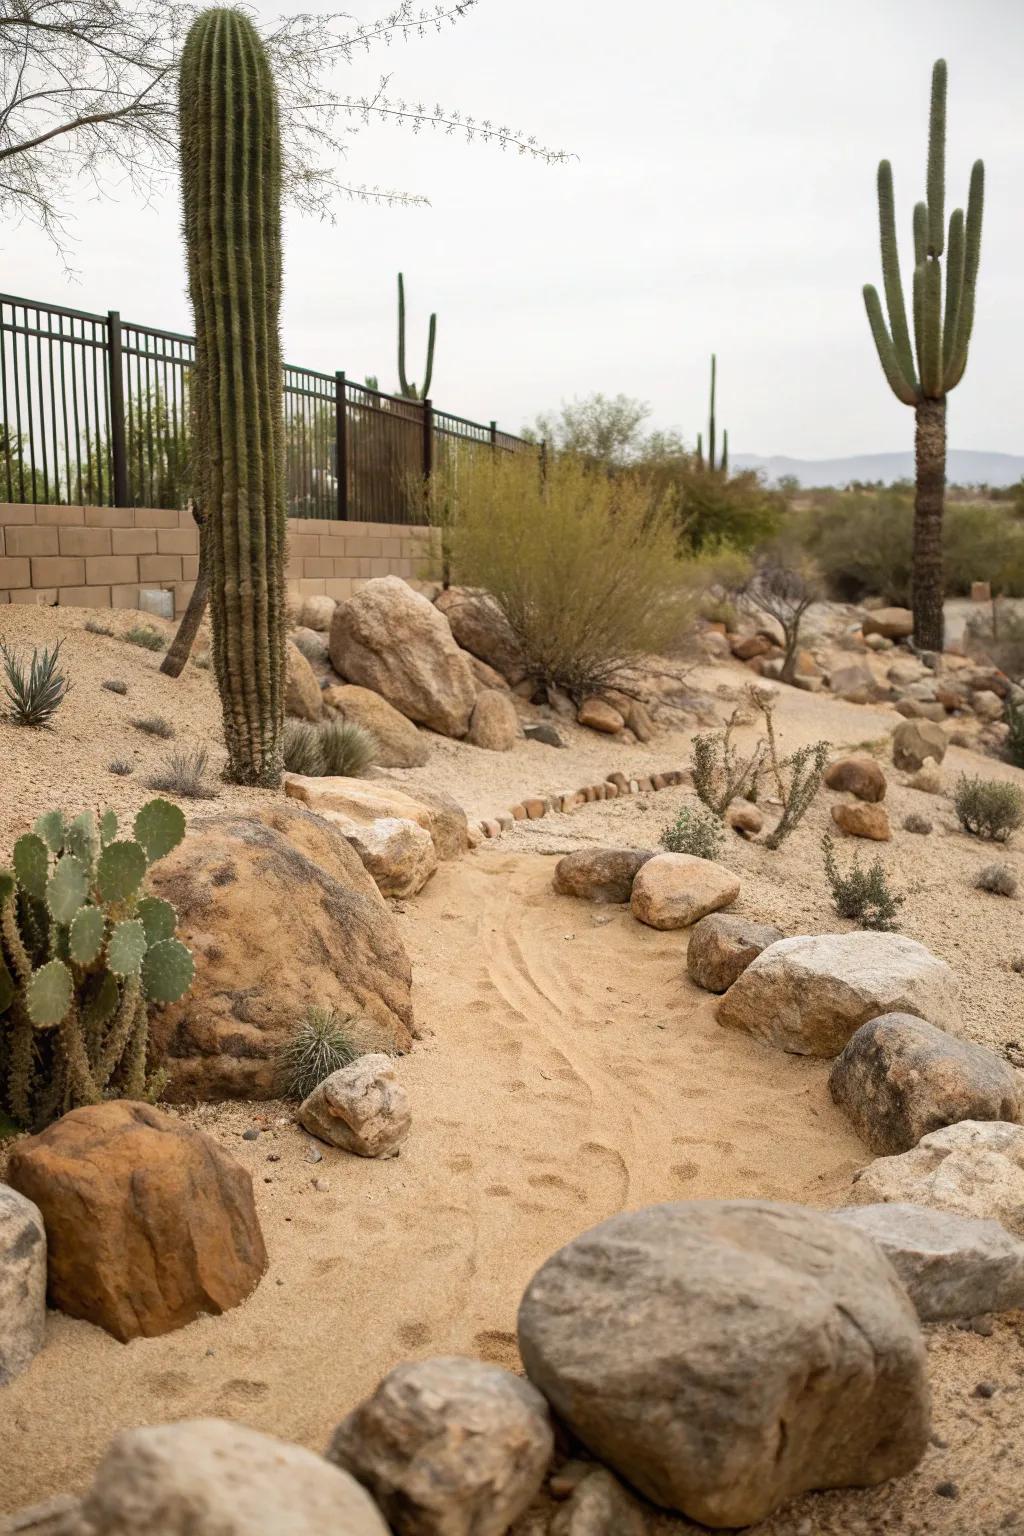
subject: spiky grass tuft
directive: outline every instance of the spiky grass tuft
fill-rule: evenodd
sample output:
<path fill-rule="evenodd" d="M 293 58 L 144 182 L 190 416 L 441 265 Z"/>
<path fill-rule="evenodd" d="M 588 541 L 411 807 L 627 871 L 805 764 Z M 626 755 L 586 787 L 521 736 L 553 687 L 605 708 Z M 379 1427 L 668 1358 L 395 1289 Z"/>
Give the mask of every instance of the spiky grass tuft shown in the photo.
<path fill-rule="evenodd" d="M 329 720 L 319 727 L 320 744 L 325 763 L 324 773 L 332 776 L 363 777 L 376 760 L 377 745 L 372 735 L 360 725 L 350 721 Z"/>
<path fill-rule="evenodd" d="M 142 733 L 165 740 L 173 738 L 175 734 L 175 727 L 163 717 L 152 716 L 136 718 L 131 721 L 132 725 Z"/>
<path fill-rule="evenodd" d="M 354 1043 L 351 1031 L 352 1016 L 344 1017 L 331 1007 L 312 1006 L 278 1052 L 276 1062 L 278 1087 L 283 1097 L 303 1100 L 328 1076 L 357 1059 L 359 1052 Z"/>
<path fill-rule="evenodd" d="M 58 667 L 62 641 L 58 641 L 53 648 L 33 649 L 30 662 L 26 662 L 0 640 L 0 654 L 4 675 L 3 689 L 9 702 L 9 718 L 14 724 L 38 728 L 48 725 L 71 689 L 71 681 Z"/>
<path fill-rule="evenodd" d="M 191 749 L 179 749 L 170 753 L 161 769 L 147 780 L 147 786 L 152 789 L 172 794 L 180 798 L 211 799 L 216 797 L 218 791 L 207 781 L 208 763 L 208 752 L 204 746 Z"/>
<path fill-rule="evenodd" d="M 166 648 L 166 639 L 154 626 L 143 625 L 133 627 L 125 633 L 124 638 L 127 643 L 153 652 L 162 651 Z"/>

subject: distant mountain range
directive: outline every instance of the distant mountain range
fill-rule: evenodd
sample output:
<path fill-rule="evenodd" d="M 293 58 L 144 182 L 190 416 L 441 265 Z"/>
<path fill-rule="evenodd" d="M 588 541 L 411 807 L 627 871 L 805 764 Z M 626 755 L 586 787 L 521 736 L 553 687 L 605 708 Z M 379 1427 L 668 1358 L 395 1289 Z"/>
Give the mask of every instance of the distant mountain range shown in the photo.
<path fill-rule="evenodd" d="M 827 460 L 803 460 L 782 456 L 732 455 L 729 461 L 734 468 L 751 468 L 763 471 L 771 484 L 786 476 L 794 476 L 802 487 L 844 486 L 853 481 L 881 481 L 886 483 L 914 477 L 914 458 L 912 452 L 859 455 Z M 950 485 L 986 485 L 1002 487 L 1014 484 L 1024 476 L 1024 455 L 952 449 L 948 454 L 947 480 Z"/>

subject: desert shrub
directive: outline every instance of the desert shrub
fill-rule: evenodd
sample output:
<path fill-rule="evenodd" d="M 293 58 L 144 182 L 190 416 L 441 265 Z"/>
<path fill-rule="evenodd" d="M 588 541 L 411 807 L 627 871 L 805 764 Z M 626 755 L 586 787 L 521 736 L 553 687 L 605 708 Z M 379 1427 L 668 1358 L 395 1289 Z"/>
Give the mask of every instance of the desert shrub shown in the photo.
<path fill-rule="evenodd" d="M 986 780 L 961 774 L 954 787 L 953 794 L 954 809 L 962 827 L 969 833 L 980 838 L 1005 843 L 1024 820 L 1024 794 L 1016 784 L 998 780 Z"/>
<path fill-rule="evenodd" d="M 780 819 L 765 840 L 765 847 L 775 850 L 789 837 L 806 814 L 819 791 L 830 754 L 830 743 L 823 741 L 799 747 L 786 757 L 780 755 L 774 720 L 774 699 L 767 689 L 754 687 L 750 691 L 751 700 L 760 711 L 765 724 L 766 736 L 766 764 L 763 773 L 773 784 L 782 807 Z"/>
<path fill-rule="evenodd" d="M 861 927 L 882 931 L 893 931 L 898 927 L 897 915 L 906 898 L 890 889 L 886 873 L 880 858 L 876 857 L 867 868 L 861 865 L 859 853 L 855 853 L 850 867 L 843 873 L 836 864 L 834 840 L 826 833 L 822 839 L 825 876 L 831 892 L 834 908 L 840 917 L 856 921 Z"/>
<path fill-rule="evenodd" d="M 1004 718 L 1008 731 L 1005 747 L 1006 758 L 1017 767 L 1024 767 L 1024 699 L 1021 694 L 1011 690 L 1008 694 L 1005 703 Z"/>
<path fill-rule="evenodd" d="M 0 654 L 4 675 L 3 687 L 9 704 L 8 715 L 13 724 L 39 728 L 47 725 L 64 701 L 72 686 L 66 674 L 58 669 L 62 641 L 58 641 L 52 648 L 34 649 L 28 663 L 0 640 Z"/>
<path fill-rule="evenodd" d="M 912 834 L 923 835 L 930 834 L 933 829 L 933 824 L 929 818 L 917 812 L 906 815 L 902 824 L 904 829 Z"/>
<path fill-rule="evenodd" d="M 719 856 L 724 838 L 724 829 L 720 819 L 704 807 L 692 808 L 682 807 L 675 820 L 661 833 L 661 845 L 669 852 L 686 854 L 703 859 L 714 860 Z"/>
<path fill-rule="evenodd" d="M 699 799 L 720 821 L 734 798 L 756 796 L 756 787 L 766 745 L 761 741 L 750 755 L 741 755 L 733 740 L 733 733 L 744 712 L 735 709 L 721 732 L 695 735 L 691 747 L 691 770 L 694 789 Z"/>
<path fill-rule="evenodd" d="M 284 1098 L 304 1099 L 328 1076 L 355 1060 L 360 1053 L 354 1044 L 350 1027 L 352 1020 L 342 1016 L 333 1008 L 312 1006 L 278 1051 L 276 1061 L 277 1088 Z"/>
<path fill-rule="evenodd" d="M 134 765 L 129 759 L 114 759 L 108 765 L 108 771 L 117 776 L 130 776 L 134 771 Z"/>
<path fill-rule="evenodd" d="M 1014 870 L 1007 864 L 997 862 L 984 867 L 979 872 L 975 881 L 975 886 L 988 892 L 1010 898 L 1016 895 L 1018 887 L 1018 879 Z"/>
<path fill-rule="evenodd" d="M 96 620 L 90 619 L 84 623 L 84 630 L 88 633 L 105 637 L 113 637 L 115 632 L 112 628 Z"/>
<path fill-rule="evenodd" d="M 899 488 L 869 492 L 827 492 L 818 505 L 796 517 L 794 526 L 807 553 L 813 558 L 832 596 L 843 601 L 856 601 L 866 595 L 876 595 L 901 606 L 909 601 L 912 548 L 913 507 L 911 493 Z"/>
<path fill-rule="evenodd" d="M 194 654 L 192 658 L 192 663 L 195 668 L 206 671 L 210 670 L 212 662 L 211 653 L 207 648 Z"/>
<path fill-rule="evenodd" d="M 947 592 L 951 594 L 967 595 L 972 581 L 989 581 L 994 589 L 1007 596 L 1021 596 L 1024 592 L 1024 522 L 1008 505 L 950 502 L 946 507 L 943 524 L 943 536 Z"/>
<path fill-rule="evenodd" d="M 774 620 L 782 632 L 783 657 L 780 678 L 789 684 L 793 681 L 802 622 L 807 610 L 819 595 L 817 575 L 808 562 L 797 557 L 771 554 L 760 559 L 742 590 L 742 597 L 747 607 Z"/>
<path fill-rule="evenodd" d="M 171 739 L 175 733 L 174 726 L 163 717 L 152 716 L 136 718 L 131 721 L 132 725 L 142 733 L 162 739 Z"/>
<path fill-rule="evenodd" d="M 175 936 L 177 915 L 170 903 L 143 893 L 147 869 L 181 842 L 186 824 L 180 808 L 158 798 L 143 806 L 134 820 L 134 837 L 119 838 L 117 816 L 109 809 L 98 820 L 88 811 L 67 822 L 60 811 L 47 812 L 13 846 L 10 868 L 0 870 L 0 1107 L 24 1128 L 38 1129 L 69 1109 L 113 1096 L 138 1098 L 147 1092 L 148 1005 L 175 1001 L 189 988 L 193 973 L 192 955 Z"/>
<path fill-rule="evenodd" d="M 489 591 L 510 623 L 531 674 L 546 686 L 561 689 L 577 701 L 612 686 L 647 654 L 676 654 L 689 639 L 696 605 L 695 572 L 679 557 L 670 515 L 638 473 L 609 474 L 570 457 L 555 458 L 543 479 L 533 455 L 466 454 L 444 456 L 430 498 L 450 507 L 443 556 L 455 581 Z"/>
<path fill-rule="evenodd" d="M 124 638 L 126 642 L 138 647 L 154 652 L 164 650 L 166 646 L 165 637 L 154 626 L 142 625 L 133 627 L 125 633 Z"/>
<path fill-rule="evenodd" d="M 106 690 L 121 696 L 126 695 L 128 691 L 128 685 L 124 681 L 117 679 L 107 679 L 102 682 L 101 687 Z"/>
<path fill-rule="evenodd" d="M 192 749 L 179 749 L 171 752 L 160 769 L 147 780 L 148 788 L 175 795 L 181 798 L 211 799 L 216 797 L 217 791 L 208 781 L 208 751 L 203 745 Z"/>
<path fill-rule="evenodd" d="M 333 776 L 363 777 L 376 761 L 377 744 L 369 731 L 354 722 L 338 720 L 327 720 L 318 727 L 325 774 Z"/>
<path fill-rule="evenodd" d="M 737 550 L 751 550 L 770 540 L 779 530 L 786 511 L 785 498 L 776 491 L 769 489 L 757 472 L 749 470 L 731 474 L 712 473 L 689 457 L 677 457 L 649 467 L 648 472 L 659 476 L 668 486 L 669 503 L 682 547 L 695 553 L 726 544 Z"/>

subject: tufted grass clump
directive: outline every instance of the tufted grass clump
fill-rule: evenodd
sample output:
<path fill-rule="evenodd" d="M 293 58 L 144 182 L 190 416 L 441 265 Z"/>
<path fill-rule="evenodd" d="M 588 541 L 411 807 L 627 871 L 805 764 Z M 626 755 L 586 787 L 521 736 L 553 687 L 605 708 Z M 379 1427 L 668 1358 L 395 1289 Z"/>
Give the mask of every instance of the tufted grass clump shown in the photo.
<path fill-rule="evenodd" d="M 215 799 L 218 791 L 209 783 L 207 778 L 209 762 L 208 751 L 203 745 L 192 749 L 178 749 L 171 752 L 158 772 L 146 780 L 149 788 L 174 795 L 180 798 L 201 799 Z"/>
<path fill-rule="evenodd" d="M 723 825 L 719 817 L 705 807 L 701 806 L 696 808 L 683 807 L 673 822 L 661 834 L 661 845 L 669 852 L 684 854 L 713 861 L 720 855 L 725 834 Z"/>
<path fill-rule="evenodd" d="M 149 625 L 137 625 L 128 630 L 123 637 L 127 643 L 153 652 L 162 651 L 166 648 L 166 641 L 164 635 L 154 627 Z"/>
<path fill-rule="evenodd" d="M 1015 871 L 1006 863 L 997 862 L 986 866 L 979 871 L 975 881 L 976 888 L 1011 899 L 1016 895 L 1018 887 L 1018 879 Z"/>
<path fill-rule="evenodd" d="M 110 638 L 114 637 L 115 631 L 109 626 L 97 620 L 89 619 L 84 623 L 84 630 L 91 634 Z"/>
<path fill-rule="evenodd" d="M 130 723 L 142 733 L 165 740 L 173 738 L 175 734 L 174 726 L 163 717 L 157 716 L 134 718 Z"/>
<path fill-rule="evenodd" d="M 0 661 L 4 675 L 2 686 L 8 701 L 8 716 L 12 724 L 37 728 L 46 727 L 66 698 L 72 686 L 69 678 L 58 667 L 62 642 L 58 641 L 53 648 L 33 649 L 30 661 L 26 661 L 0 640 Z"/>
<path fill-rule="evenodd" d="M 918 835 L 929 835 L 933 829 L 933 823 L 928 817 L 920 813 L 912 812 L 905 817 L 902 824 L 905 831 Z"/>
<path fill-rule="evenodd" d="M 906 899 L 904 895 L 891 891 L 881 858 L 876 857 L 866 869 L 860 862 L 859 854 L 855 854 L 851 866 L 844 873 L 835 860 L 835 843 L 827 832 L 822 839 L 825 876 L 831 891 L 834 907 L 838 915 L 857 922 L 861 927 L 890 933 L 898 928 L 898 914 Z"/>
<path fill-rule="evenodd" d="M 328 1076 L 357 1059 L 360 1053 L 354 1043 L 350 1026 L 354 1016 L 345 1017 L 333 1008 L 313 1005 L 277 1052 L 276 1067 L 278 1089 L 284 1098 L 303 1100 Z"/>
<path fill-rule="evenodd" d="M 134 771 L 134 764 L 128 759 L 117 758 L 111 761 L 108 765 L 108 771 L 114 775 L 123 777 L 130 776 Z"/>
<path fill-rule="evenodd" d="M 976 776 L 971 777 L 961 774 L 954 787 L 953 794 L 954 809 L 963 829 L 972 835 L 985 840 L 1006 842 L 1024 821 L 1024 793 L 1016 784 L 998 780 L 983 780 Z"/>
<path fill-rule="evenodd" d="M 371 734 L 356 723 L 330 719 L 320 724 L 288 719 L 285 724 L 283 751 L 286 771 L 306 776 L 330 776 L 363 777 L 376 761 L 377 745 Z"/>

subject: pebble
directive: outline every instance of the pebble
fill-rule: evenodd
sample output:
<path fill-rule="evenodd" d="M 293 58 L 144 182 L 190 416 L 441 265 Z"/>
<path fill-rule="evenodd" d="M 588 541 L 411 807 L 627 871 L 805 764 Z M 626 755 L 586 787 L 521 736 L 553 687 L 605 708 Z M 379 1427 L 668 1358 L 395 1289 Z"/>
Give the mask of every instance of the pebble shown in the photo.
<path fill-rule="evenodd" d="M 274 1152 L 272 1152 L 267 1154 L 267 1162 L 276 1162 L 281 1160 L 281 1154 Z"/>
<path fill-rule="evenodd" d="M 249 1141 L 254 1141 L 258 1139 L 260 1132 L 254 1128 L 249 1128 L 242 1133 L 242 1139 Z"/>
<path fill-rule="evenodd" d="M 315 1190 L 319 1192 L 329 1192 L 331 1187 L 328 1179 L 322 1177 L 318 1177 L 313 1179 L 312 1183 Z"/>
<path fill-rule="evenodd" d="M 971 1320 L 970 1327 L 975 1334 L 985 1337 L 989 1337 L 993 1335 L 995 1326 L 993 1319 L 989 1316 L 982 1316 Z"/>
<path fill-rule="evenodd" d="M 317 1163 L 323 1160 L 323 1154 L 319 1149 L 314 1146 L 308 1149 L 305 1160 L 310 1163 Z"/>
<path fill-rule="evenodd" d="M 936 1495 L 947 1499 L 954 1500 L 959 1497 L 959 1490 L 958 1485 L 950 1481 L 943 1481 L 935 1485 L 934 1491 Z"/>
<path fill-rule="evenodd" d="M 996 1388 L 993 1383 L 986 1381 L 980 1381 L 975 1387 L 973 1396 L 980 1398 L 989 1399 L 993 1397 L 996 1392 Z"/>

